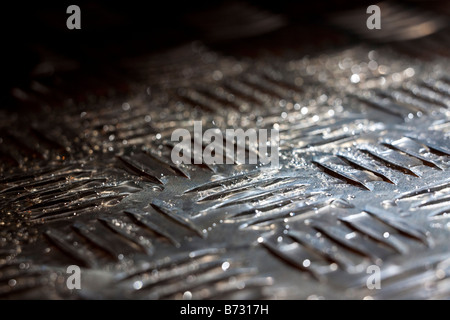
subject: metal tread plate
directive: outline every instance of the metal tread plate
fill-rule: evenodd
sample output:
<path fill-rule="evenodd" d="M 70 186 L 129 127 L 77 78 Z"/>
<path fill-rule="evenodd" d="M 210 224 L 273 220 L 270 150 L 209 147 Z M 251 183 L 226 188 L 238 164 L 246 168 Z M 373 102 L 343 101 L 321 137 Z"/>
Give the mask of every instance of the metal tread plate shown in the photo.
<path fill-rule="evenodd" d="M 239 299 L 358 299 L 367 298 L 450 299 L 450 253 L 448 249 L 450 201 L 450 89 L 448 56 L 441 55 L 420 63 L 388 46 L 354 45 L 311 57 L 287 53 L 248 59 L 225 55 L 197 42 L 126 64 L 133 74 L 127 94 L 91 96 L 81 104 L 67 99 L 62 109 L 29 114 L 2 111 L 0 149 L 0 298 L 14 298 Z M 170 159 L 172 131 L 177 128 L 192 129 L 193 121 L 202 121 L 204 128 L 277 128 L 280 132 L 280 168 L 236 163 L 232 165 L 175 165 Z M 82 271 L 82 290 L 68 290 L 65 284 L 66 267 L 79 264 Z M 381 290 L 369 290 L 366 285 L 367 267 L 377 264 L 381 270 Z"/>

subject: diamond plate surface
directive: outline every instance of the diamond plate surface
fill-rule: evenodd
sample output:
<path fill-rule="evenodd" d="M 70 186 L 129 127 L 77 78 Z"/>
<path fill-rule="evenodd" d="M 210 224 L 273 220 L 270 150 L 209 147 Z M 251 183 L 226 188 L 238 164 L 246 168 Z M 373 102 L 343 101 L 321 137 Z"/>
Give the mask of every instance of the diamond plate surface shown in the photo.
<path fill-rule="evenodd" d="M 109 94 L 86 93 L 81 101 L 73 100 L 63 87 L 50 86 L 51 93 L 28 93 L 39 107 L 33 112 L 2 110 L 0 120 L 0 298 L 91 299 L 117 298 L 134 299 L 182 299 L 188 291 L 194 299 L 392 299 L 450 299 L 450 253 L 448 249 L 450 200 L 450 105 L 449 38 L 445 30 L 427 37 L 399 43 L 377 45 L 359 41 L 338 40 L 326 50 L 317 43 L 310 55 L 293 45 L 247 58 L 237 51 L 234 55 L 198 41 L 123 62 L 125 90 L 113 89 Z M 193 129 L 193 121 L 202 121 L 203 128 L 263 128 L 280 130 L 280 168 L 238 163 L 235 158 L 233 165 L 175 165 L 170 159 L 172 130 L 179 128 Z M 65 283 L 67 266 L 76 264 L 82 268 L 82 290 L 68 290 Z M 368 266 L 380 266 L 382 289 L 367 289 Z M 269 23 L 282 24 L 283 19 L 267 13 Z M 61 107 L 51 108 L 45 105 L 57 97 Z M 419 57 L 404 47 L 421 48 Z"/>

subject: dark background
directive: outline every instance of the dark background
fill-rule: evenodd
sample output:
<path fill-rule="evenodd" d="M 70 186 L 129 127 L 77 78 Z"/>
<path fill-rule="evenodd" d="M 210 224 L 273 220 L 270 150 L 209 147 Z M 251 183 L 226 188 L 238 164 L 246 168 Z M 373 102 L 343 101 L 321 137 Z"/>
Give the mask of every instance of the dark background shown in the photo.
<path fill-rule="evenodd" d="M 327 17 L 335 12 L 355 8 L 363 8 L 376 2 L 362 0 L 306 1 L 252 1 L 248 0 L 220 1 L 79 1 L 19 1 L 9 2 L 1 5 L 2 79 L 0 104 L 2 108 L 17 108 L 23 106 L 25 101 L 14 87 L 26 93 L 34 79 L 50 87 L 61 81 L 72 81 L 72 87 L 79 87 L 82 80 L 94 76 L 105 77 L 105 71 L 121 72 L 117 67 L 119 60 L 154 52 L 194 40 L 199 40 L 219 51 L 235 51 L 237 46 L 248 46 L 239 54 L 251 54 L 251 50 L 291 45 L 289 37 L 289 30 L 284 33 L 285 42 L 280 42 L 280 36 L 271 37 L 266 35 L 281 28 L 267 29 L 252 34 L 235 32 L 231 37 L 219 37 L 220 29 L 227 26 L 227 20 L 233 23 L 232 17 L 221 14 L 225 8 L 235 5 L 247 5 L 272 15 L 280 15 L 285 23 L 281 29 L 288 29 L 300 25 L 307 36 L 314 30 L 325 28 L 324 32 L 316 37 L 332 34 L 337 31 L 335 26 L 330 26 Z M 67 30 L 66 25 L 66 9 L 71 3 L 81 7 L 81 30 Z M 424 5 L 432 8 L 439 8 L 439 1 L 409 1 L 408 5 Z M 303 41 L 307 44 L 310 39 L 305 36 Z M 242 24 L 246 23 L 244 14 Z"/>

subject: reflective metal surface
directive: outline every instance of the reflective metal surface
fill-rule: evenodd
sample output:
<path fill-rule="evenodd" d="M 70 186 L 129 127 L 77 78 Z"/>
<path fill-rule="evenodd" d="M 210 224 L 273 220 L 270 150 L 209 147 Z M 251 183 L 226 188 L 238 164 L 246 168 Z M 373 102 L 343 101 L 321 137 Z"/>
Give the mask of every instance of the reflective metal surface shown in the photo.
<path fill-rule="evenodd" d="M 109 83 L 116 81 L 104 74 L 105 86 L 111 91 L 86 91 L 81 101 L 74 98 L 69 87 L 47 86 L 37 81 L 32 90 L 23 93 L 25 103 L 36 103 L 37 109 L 0 110 L 0 298 L 89 299 L 107 298 L 148 299 L 450 299 L 450 253 L 448 245 L 450 226 L 450 85 L 448 28 L 419 39 L 386 44 L 366 42 L 329 27 L 324 37 L 319 29 L 314 31 L 315 40 L 326 39 L 325 45 L 308 41 L 307 30 L 296 25 L 282 28 L 284 18 L 267 10 L 260 17 L 273 32 L 250 42 L 222 44 L 193 41 L 159 52 L 122 60 L 119 75 L 126 89 Z M 202 121 L 203 128 L 274 128 L 280 131 L 280 169 L 259 165 L 175 165 L 170 159 L 172 130 L 179 128 L 192 129 L 194 121 Z M 66 284 L 68 265 L 79 265 L 82 272 L 82 290 L 68 290 Z M 379 265 L 381 272 L 381 290 L 367 288 L 368 266 Z M 264 40 L 263 53 L 247 55 L 243 53 Z M 211 28 L 211 37 L 234 39 L 229 29 L 216 36 Z M 78 82 L 78 88 L 89 87 Z"/>

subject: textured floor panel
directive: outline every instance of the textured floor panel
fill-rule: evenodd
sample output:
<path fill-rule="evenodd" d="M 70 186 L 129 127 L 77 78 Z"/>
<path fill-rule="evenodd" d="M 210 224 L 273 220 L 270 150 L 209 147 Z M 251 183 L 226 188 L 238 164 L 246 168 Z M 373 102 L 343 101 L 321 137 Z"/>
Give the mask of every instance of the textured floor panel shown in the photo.
<path fill-rule="evenodd" d="M 428 61 L 415 59 L 401 52 L 400 45 L 376 47 L 352 45 L 315 56 L 296 55 L 295 51 L 249 59 L 226 55 L 195 42 L 160 54 L 125 63 L 130 73 L 129 93 L 97 97 L 93 95 L 82 104 L 67 100 L 61 110 L 28 114 L 2 111 L 0 147 L 0 298 L 58 298 L 217 299 L 396 298 L 450 298 L 450 253 L 448 249 L 450 200 L 450 91 L 448 51 L 423 53 L 431 56 Z M 171 160 L 171 133 L 178 128 L 193 130 L 194 121 L 201 121 L 204 128 L 263 128 L 280 130 L 280 168 L 241 164 L 235 158 L 230 165 L 175 165 Z M 82 289 L 71 291 L 65 287 L 66 267 L 73 264 L 82 267 Z M 366 287 L 367 269 L 372 264 L 380 266 L 382 289 L 370 290 Z M 436 44 L 448 49 L 448 41 Z M 247 154 L 255 147 L 248 144 Z"/>

